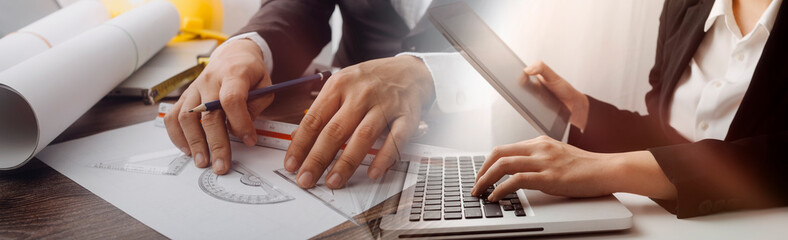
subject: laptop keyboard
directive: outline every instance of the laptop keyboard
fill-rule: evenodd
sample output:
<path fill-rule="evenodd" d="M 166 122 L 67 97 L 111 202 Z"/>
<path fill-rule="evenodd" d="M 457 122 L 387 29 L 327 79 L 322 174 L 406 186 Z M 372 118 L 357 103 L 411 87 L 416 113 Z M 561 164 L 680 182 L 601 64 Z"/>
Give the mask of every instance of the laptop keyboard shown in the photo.
<path fill-rule="evenodd" d="M 485 156 L 452 156 L 444 157 L 421 158 L 418 173 L 417 182 L 414 188 L 413 200 L 410 211 L 410 221 L 422 221 L 473 219 L 494 218 L 504 217 L 503 211 L 513 211 L 515 216 L 522 217 L 526 214 L 516 194 L 509 194 L 497 202 L 487 202 L 487 197 L 494 190 L 495 186 L 490 186 L 481 197 L 471 196 L 470 192 L 474 185 L 476 176 L 485 160 Z"/>

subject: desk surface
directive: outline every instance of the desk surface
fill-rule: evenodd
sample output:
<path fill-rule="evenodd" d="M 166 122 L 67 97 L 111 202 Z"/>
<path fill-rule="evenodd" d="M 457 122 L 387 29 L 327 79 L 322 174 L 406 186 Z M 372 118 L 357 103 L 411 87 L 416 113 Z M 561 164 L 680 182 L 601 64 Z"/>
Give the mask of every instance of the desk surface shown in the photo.
<path fill-rule="evenodd" d="M 110 238 L 160 239 L 165 237 L 77 184 L 35 158 L 22 168 L 0 173 L 0 238 L 77 238 L 81 239 Z M 629 194 L 615 194 L 634 214 L 634 225 L 632 229 L 620 232 L 552 236 L 548 238 L 581 238 L 585 239 L 638 238 L 662 239 L 693 238 L 738 239 L 757 237 L 761 239 L 780 239 L 788 234 L 788 208 L 784 208 L 728 213 L 683 220 L 679 220 L 646 198 Z M 139 99 L 106 98 L 101 101 L 56 139 L 55 143 L 87 136 L 104 131 L 150 120 L 156 115 L 157 106 L 144 106 Z M 318 238 L 364 238 L 369 236 L 369 226 L 377 223 L 376 219 L 383 214 L 391 213 L 399 195 L 355 218 L 369 223 L 356 226 L 349 222 L 341 224 L 315 237 Z M 297 123 L 303 115 L 302 110 L 308 108 L 312 101 L 305 91 L 278 95 L 277 101 L 262 114 L 266 119 Z"/>

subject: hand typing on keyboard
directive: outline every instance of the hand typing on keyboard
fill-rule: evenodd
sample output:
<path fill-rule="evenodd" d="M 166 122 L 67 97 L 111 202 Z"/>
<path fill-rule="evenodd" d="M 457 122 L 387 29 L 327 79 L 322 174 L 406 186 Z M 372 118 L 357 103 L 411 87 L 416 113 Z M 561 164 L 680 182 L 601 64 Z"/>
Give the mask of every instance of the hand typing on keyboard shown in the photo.
<path fill-rule="evenodd" d="M 676 199 L 676 187 L 668 179 L 650 151 L 640 151 L 605 154 L 589 152 L 544 136 L 537 138 L 512 144 L 496 147 L 485 162 L 477 175 L 477 184 L 472 191 L 473 196 L 481 196 L 495 183 L 505 175 L 511 175 L 511 177 L 497 186 L 487 199 L 494 202 L 521 188 L 540 190 L 548 194 L 575 197 L 589 197 L 605 195 L 615 192 L 627 192 L 659 199 Z M 589 109 L 588 97 L 575 89 L 566 81 L 540 60 L 523 70 L 524 75 L 534 76 L 561 100 L 572 111 L 570 123 L 581 129 L 585 129 Z"/>
<path fill-rule="evenodd" d="M 494 149 L 481 168 L 476 179 L 477 183 L 470 193 L 474 196 L 484 196 L 488 194 L 488 201 L 497 201 L 521 188 L 539 190 L 548 194 L 575 197 L 590 197 L 606 195 L 615 192 L 617 184 L 615 176 L 621 171 L 618 162 L 612 157 L 616 154 L 605 154 L 589 152 L 544 136 L 512 144 L 499 146 Z M 486 190 L 505 175 L 511 175 L 508 179 L 500 184 L 491 193 Z"/>

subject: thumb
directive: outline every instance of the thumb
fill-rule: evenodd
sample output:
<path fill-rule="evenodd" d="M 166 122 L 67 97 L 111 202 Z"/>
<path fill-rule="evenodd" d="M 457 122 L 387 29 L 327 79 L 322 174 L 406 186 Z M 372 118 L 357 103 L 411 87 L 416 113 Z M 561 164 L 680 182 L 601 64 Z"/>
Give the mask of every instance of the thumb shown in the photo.
<path fill-rule="evenodd" d="M 541 61 L 537 61 L 523 69 L 525 77 L 523 77 L 521 82 L 525 87 L 529 82 L 529 76 L 535 76 L 539 81 L 539 82 L 552 92 L 560 100 L 568 107 L 571 108 L 577 98 L 583 94 L 575 89 L 572 85 L 557 74 L 548 66 Z"/>
<path fill-rule="evenodd" d="M 563 78 L 557 74 L 548 66 L 544 62 L 540 61 L 537 61 L 532 64 L 528 66 L 523 70 L 525 74 L 530 75 L 542 75 L 543 79 L 544 80 L 540 79 L 543 83 L 547 83 L 559 81 L 563 81 Z"/>

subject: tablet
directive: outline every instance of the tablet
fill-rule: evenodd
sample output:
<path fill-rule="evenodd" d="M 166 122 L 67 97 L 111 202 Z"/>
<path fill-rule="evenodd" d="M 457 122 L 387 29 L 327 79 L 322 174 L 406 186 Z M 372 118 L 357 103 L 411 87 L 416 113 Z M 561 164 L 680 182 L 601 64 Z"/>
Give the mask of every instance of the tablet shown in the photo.
<path fill-rule="evenodd" d="M 484 22 L 465 2 L 458 2 L 434 7 L 429 10 L 429 18 L 435 26 L 454 47 L 514 108 L 541 133 L 559 141 L 563 139 L 567 126 L 570 113 L 564 104 L 535 78 L 528 79 L 525 84 L 520 84 L 520 79 L 523 75 L 523 69 L 527 66 Z"/>

